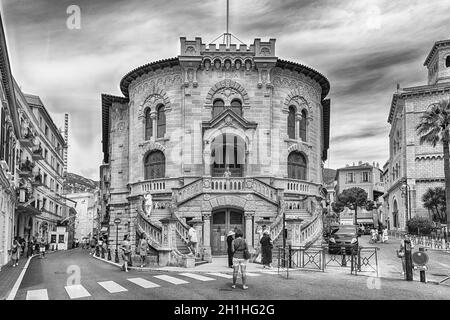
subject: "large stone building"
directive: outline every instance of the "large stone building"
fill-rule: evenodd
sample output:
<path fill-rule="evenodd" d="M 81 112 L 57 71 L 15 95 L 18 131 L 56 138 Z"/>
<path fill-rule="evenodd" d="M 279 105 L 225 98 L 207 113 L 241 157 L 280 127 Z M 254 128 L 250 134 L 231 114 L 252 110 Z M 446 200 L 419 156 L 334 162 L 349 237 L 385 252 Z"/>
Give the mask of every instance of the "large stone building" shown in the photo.
<path fill-rule="evenodd" d="M 381 180 L 382 175 L 382 171 L 379 167 L 378 163 L 372 165 L 359 161 L 358 164 L 346 165 L 346 167 L 337 169 L 336 176 L 336 195 L 338 195 L 347 189 L 357 187 L 366 191 L 368 200 L 378 202 L 378 200 L 384 193 L 384 185 Z M 364 208 L 358 208 L 357 219 L 357 224 L 372 225 L 377 226 L 379 218 L 377 210 L 368 211 Z M 347 208 L 340 214 L 340 222 L 344 224 L 354 224 L 354 211 Z"/>
<path fill-rule="evenodd" d="M 385 199 L 385 206 L 389 213 L 388 218 L 390 228 L 395 229 L 405 230 L 407 220 L 416 215 L 427 217 L 429 216 L 428 210 L 423 207 L 422 196 L 429 187 L 444 186 L 444 173 L 442 144 L 438 144 L 435 148 L 428 144 L 420 144 L 420 138 L 416 131 L 416 127 L 420 121 L 420 118 L 430 105 L 444 99 L 450 98 L 450 40 L 443 40 L 435 43 L 425 60 L 424 65 L 428 71 L 428 83 L 425 85 L 399 89 L 393 96 L 388 118 L 388 122 L 391 126 L 389 136 L 390 154 L 386 171 L 388 175 Z"/>
<path fill-rule="evenodd" d="M 275 53 L 275 39 L 265 42 L 255 38 L 253 45 L 205 45 L 200 37 L 190 41 L 180 38 L 181 50 L 179 57 L 149 63 L 131 71 L 122 78 L 120 85 L 123 97 L 102 94 L 103 142 L 104 163 L 100 169 L 103 207 L 101 213 L 109 222 L 110 238 L 115 241 L 116 227 L 113 221 L 120 217 L 119 239 L 129 232 L 133 244 L 143 231 L 149 236 L 162 264 L 170 263 L 186 243 L 188 223 L 192 223 L 198 231 L 202 258 L 208 261 L 212 255 L 226 254 L 226 235 L 234 226 L 242 229 L 251 247 L 258 246 L 258 228 L 263 224 L 269 225 L 273 240 L 281 239 L 284 214 L 286 218 L 288 241 L 295 245 L 317 240 L 321 235 L 321 202 L 325 196 L 322 187 L 322 162 L 326 160 L 329 141 L 330 100 L 325 98 L 329 91 L 329 81 L 322 75 L 308 66 L 279 59 Z"/>
<path fill-rule="evenodd" d="M 15 190 L 17 182 L 16 161 L 16 151 L 18 147 L 18 141 L 21 136 L 14 92 L 14 82 L 11 71 L 2 20 L 0 15 L 0 97 L 1 101 L 0 124 L 0 268 L 10 260 L 10 256 L 8 253 L 11 247 L 14 230 L 14 216 L 16 201 L 17 200 Z"/>

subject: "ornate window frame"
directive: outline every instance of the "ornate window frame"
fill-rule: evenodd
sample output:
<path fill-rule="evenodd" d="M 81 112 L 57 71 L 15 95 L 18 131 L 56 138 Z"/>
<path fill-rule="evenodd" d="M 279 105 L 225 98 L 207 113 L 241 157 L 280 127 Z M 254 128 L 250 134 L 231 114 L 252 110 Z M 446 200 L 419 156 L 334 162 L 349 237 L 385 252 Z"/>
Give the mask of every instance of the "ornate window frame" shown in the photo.
<path fill-rule="evenodd" d="M 246 90 L 242 85 L 235 81 L 230 79 L 225 79 L 215 84 L 209 91 L 206 97 L 205 104 L 205 108 L 212 109 L 213 103 L 216 99 L 220 99 L 224 102 L 225 108 L 230 108 L 232 100 L 240 100 L 242 107 L 242 116 L 244 116 L 246 110 L 250 108 L 249 96 Z"/>

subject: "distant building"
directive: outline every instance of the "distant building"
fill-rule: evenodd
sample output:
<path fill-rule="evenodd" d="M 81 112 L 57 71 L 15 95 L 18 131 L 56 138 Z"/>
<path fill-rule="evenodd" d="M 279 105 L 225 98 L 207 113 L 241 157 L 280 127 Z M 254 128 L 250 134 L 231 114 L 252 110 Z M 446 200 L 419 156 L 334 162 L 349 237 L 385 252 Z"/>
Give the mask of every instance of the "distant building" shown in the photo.
<path fill-rule="evenodd" d="M 435 43 L 425 60 L 424 65 L 428 71 L 428 83 L 425 85 L 399 89 L 393 95 L 388 121 L 391 126 L 389 136 L 390 155 L 386 170 L 388 174 L 385 199 L 386 203 L 385 207 L 389 210 L 388 217 L 390 228 L 395 229 L 405 230 L 407 220 L 415 215 L 429 217 L 429 211 L 423 207 L 422 196 L 431 187 L 444 186 L 444 170 L 442 144 L 437 145 L 435 149 L 429 144 L 421 144 L 416 129 L 424 112 L 434 103 L 450 98 L 450 40 L 443 40 Z"/>
<path fill-rule="evenodd" d="M 324 168 L 323 173 L 323 185 L 327 193 L 326 199 L 327 207 L 328 212 L 331 212 L 331 205 L 335 200 L 336 193 L 335 189 L 336 183 L 336 179 L 335 181 L 337 171 L 334 169 Z"/>
<path fill-rule="evenodd" d="M 358 187 L 366 191 L 368 195 L 368 199 L 377 202 L 379 197 L 383 196 L 384 190 L 384 186 L 381 181 L 382 171 L 379 167 L 379 163 L 371 165 L 368 163 L 364 163 L 361 161 L 356 165 L 348 165 L 345 167 L 337 169 L 336 176 L 336 181 L 337 181 L 335 189 L 337 195 L 347 189 Z M 368 211 L 363 208 L 358 208 L 357 218 L 359 223 L 370 225 L 377 225 L 379 219 L 376 210 Z M 350 224 L 354 223 L 354 211 L 347 208 L 340 214 L 340 221 L 344 224 Z"/>
<path fill-rule="evenodd" d="M 98 227 L 97 215 L 98 203 L 98 190 L 97 190 L 93 192 L 87 192 L 67 194 L 66 197 L 74 202 L 70 205 L 73 205 L 76 211 L 75 224 L 74 226 L 75 230 L 74 238 L 80 240 L 84 237 L 90 237 L 97 233 L 95 232 Z"/>

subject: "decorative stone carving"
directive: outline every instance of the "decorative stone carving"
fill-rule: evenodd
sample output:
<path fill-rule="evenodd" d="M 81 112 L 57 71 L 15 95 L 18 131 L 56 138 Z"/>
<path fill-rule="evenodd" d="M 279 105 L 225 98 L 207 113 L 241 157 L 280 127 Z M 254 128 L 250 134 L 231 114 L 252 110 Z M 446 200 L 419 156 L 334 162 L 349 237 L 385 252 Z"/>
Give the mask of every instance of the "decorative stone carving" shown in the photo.
<path fill-rule="evenodd" d="M 151 87 L 148 89 L 148 93 L 149 93 L 143 103 L 139 106 L 138 113 L 138 117 L 142 117 L 144 116 L 144 112 L 146 108 L 150 108 L 152 111 L 156 111 L 156 107 L 160 104 L 164 104 L 165 108 L 165 112 L 170 111 L 171 109 L 171 104 L 168 96 L 164 89 L 163 89 L 156 87 Z"/>
<path fill-rule="evenodd" d="M 210 198 L 210 194 L 204 194 L 203 198 L 205 201 L 209 201 L 211 197 Z"/>
<path fill-rule="evenodd" d="M 141 148 L 141 154 L 142 156 L 146 154 L 148 152 L 154 150 L 159 150 L 163 152 L 165 155 L 165 150 L 166 148 L 161 144 L 157 142 L 153 142 L 147 141 L 139 145 Z"/>
<path fill-rule="evenodd" d="M 127 113 L 127 109 L 119 106 L 114 106 L 112 109 L 111 115 L 111 119 L 115 121 L 118 120 L 126 120 L 124 119 Z"/>
<path fill-rule="evenodd" d="M 225 100 L 225 105 L 230 104 L 232 99 L 236 97 L 240 99 L 245 107 L 250 104 L 248 94 L 244 87 L 237 82 L 233 80 L 229 79 L 225 79 L 215 84 L 209 91 L 206 98 L 206 103 L 205 101 L 206 106 L 212 106 L 213 99 L 216 97 L 219 97 Z"/>
<path fill-rule="evenodd" d="M 123 121 L 122 121 L 118 123 L 117 126 L 117 131 L 120 132 L 124 131 L 125 129 L 126 123 Z"/>
<path fill-rule="evenodd" d="M 260 51 L 260 54 L 263 56 L 270 56 L 271 54 L 270 48 L 266 47 L 262 47 Z"/>
<path fill-rule="evenodd" d="M 192 46 L 188 46 L 185 51 L 185 53 L 192 55 L 194 55 L 196 52 L 195 48 Z"/>
<path fill-rule="evenodd" d="M 130 97 L 135 101 L 137 95 L 145 92 L 147 97 L 148 96 L 154 93 L 158 93 L 164 96 L 161 92 L 163 91 L 162 87 L 176 86 L 181 84 L 182 80 L 181 71 L 178 66 L 177 68 L 173 67 L 175 68 L 170 69 L 170 72 L 164 72 L 163 74 L 155 72 L 150 72 L 138 78 L 130 84 Z M 150 90 L 151 92 L 147 92 Z"/>

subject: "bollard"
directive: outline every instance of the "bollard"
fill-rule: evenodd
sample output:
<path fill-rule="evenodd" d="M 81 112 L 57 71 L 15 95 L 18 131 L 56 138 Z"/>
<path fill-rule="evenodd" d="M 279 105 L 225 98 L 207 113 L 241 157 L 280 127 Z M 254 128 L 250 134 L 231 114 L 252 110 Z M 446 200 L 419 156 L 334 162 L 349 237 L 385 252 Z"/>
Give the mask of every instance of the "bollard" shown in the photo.
<path fill-rule="evenodd" d="M 111 261 L 112 259 L 111 255 L 111 251 L 108 247 L 108 260 Z"/>
<path fill-rule="evenodd" d="M 342 247 L 341 250 L 342 259 L 342 263 L 341 263 L 343 267 L 347 266 L 346 260 L 345 256 L 346 257 L 345 247 Z"/>
<path fill-rule="evenodd" d="M 412 259 L 411 248 L 411 244 L 410 240 L 406 239 L 404 240 L 405 252 L 405 257 L 404 255 L 405 261 L 405 266 L 406 280 L 409 281 L 413 281 L 413 272 Z"/>

